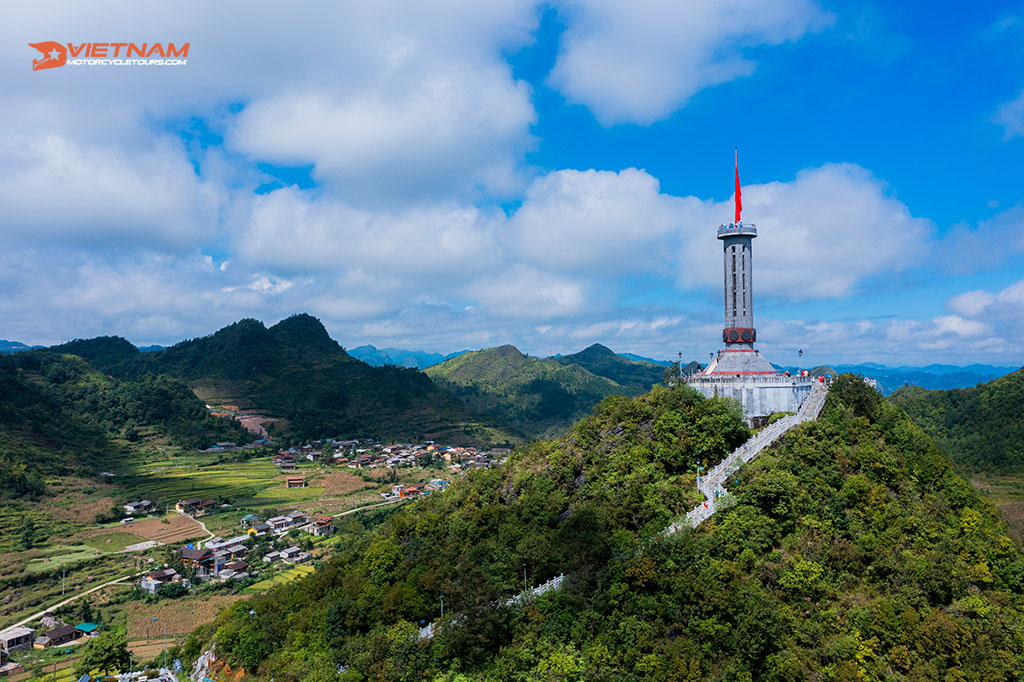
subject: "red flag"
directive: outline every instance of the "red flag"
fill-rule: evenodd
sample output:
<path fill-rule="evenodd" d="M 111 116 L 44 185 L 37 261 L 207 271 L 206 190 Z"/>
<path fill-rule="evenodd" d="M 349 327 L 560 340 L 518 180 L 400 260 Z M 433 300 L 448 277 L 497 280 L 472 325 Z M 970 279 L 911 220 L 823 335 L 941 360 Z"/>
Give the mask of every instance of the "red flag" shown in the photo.
<path fill-rule="evenodd" d="M 741 191 L 738 167 L 738 147 L 735 151 L 736 155 L 735 176 L 735 218 L 734 223 L 739 226 L 741 219 L 742 204 L 741 195 Z"/>

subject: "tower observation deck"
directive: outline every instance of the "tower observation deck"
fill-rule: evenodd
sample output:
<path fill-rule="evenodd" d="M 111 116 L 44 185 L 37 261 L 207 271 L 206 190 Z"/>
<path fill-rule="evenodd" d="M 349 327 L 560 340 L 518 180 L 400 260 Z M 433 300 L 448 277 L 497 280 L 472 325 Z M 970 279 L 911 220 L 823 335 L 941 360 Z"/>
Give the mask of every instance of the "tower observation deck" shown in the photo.
<path fill-rule="evenodd" d="M 724 323 L 722 337 L 724 346 L 703 371 L 686 378 L 688 384 L 708 397 L 724 395 L 736 398 L 741 402 L 746 417 L 751 420 L 777 412 L 796 412 L 803 399 L 811 392 L 812 380 L 808 377 L 794 377 L 779 373 L 765 357 L 754 347 L 757 337 L 753 314 L 753 270 L 752 241 L 758 236 L 755 224 L 745 225 L 740 219 L 742 207 L 737 154 L 735 197 L 735 222 L 718 227 L 717 237 L 723 244 L 724 301 Z"/>

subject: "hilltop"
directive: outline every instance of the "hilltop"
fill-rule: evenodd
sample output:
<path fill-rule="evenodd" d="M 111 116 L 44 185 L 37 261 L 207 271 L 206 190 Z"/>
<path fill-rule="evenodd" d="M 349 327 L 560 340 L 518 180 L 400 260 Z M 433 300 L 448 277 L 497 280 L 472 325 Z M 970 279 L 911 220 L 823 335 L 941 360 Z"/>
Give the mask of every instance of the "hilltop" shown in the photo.
<path fill-rule="evenodd" d="M 297 680 L 347 667 L 339 679 L 592 680 L 1011 679 L 1024 665 L 1024 642 L 1016 624 L 1024 617 L 1024 559 L 993 509 L 956 473 L 934 443 L 900 411 L 851 375 L 836 379 L 821 418 L 790 433 L 730 482 L 733 503 L 696 530 L 658 539 L 658 531 L 693 502 L 693 464 L 701 457 L 713 462 L 749 435 L 733 403 L 700 397 L 688 387 L 658 388 L 636 399 L 611 398 L 559 440 L 518 448 L 505 468 L 475 472 L 455 482 L 449 490 L 396 512 L 384 525 L 359 537 L 312 575 L 230 608 L 184 647 L 196 653 L 216 637 L 218 657 L 235 672 Z M 562 587 L 524 605 L 509 604 L 506 597 L 522 590 L 524 567 L 530 586 L 564 572 Z M 433 640 L 419 640 L 417 623 L 439 619 L 442 592 L 446 613 Z"/>
<path fill-rule="evenodd" d="M 891 395 L 890 400 L 908 413 L 963 469 L 1024 473 L 1024 369 L 975 387 L 946 390 L 928 390 L 915 386 L 903 387 Z"/>
<path fill-rule="evenodd" d="M 610 360 L 593 346 L 582 353 L 561 358 L 538 358 L 526 356 L 512 345 L 503 346 L 462 354 L 425 370 L 427 375 L 449 390 L 473 409 L 520 430 L 529 436 L 550 435 L 564 430 L 575 420 L 587 414 L 605 397 L 613 394 L 636 395 L 646 391 L 664 374 L 664 367 L 648 370 L 647 366 L 612 355 Z M 611 376 L 618 376 L 629 383 L 622 385 Z"/>
<path fill-rule="evenodd" d="M 632 360 L 617 354 L 606 346 L 596 343 L 577 353 L 559 357 L 556 361 L 563 365 L 577 365 L 596 375 L 609 379 L 621 386 L 641 392 L 645 392 L 662 380 L 666 371 L 666 367 L 649 362 Z"/>

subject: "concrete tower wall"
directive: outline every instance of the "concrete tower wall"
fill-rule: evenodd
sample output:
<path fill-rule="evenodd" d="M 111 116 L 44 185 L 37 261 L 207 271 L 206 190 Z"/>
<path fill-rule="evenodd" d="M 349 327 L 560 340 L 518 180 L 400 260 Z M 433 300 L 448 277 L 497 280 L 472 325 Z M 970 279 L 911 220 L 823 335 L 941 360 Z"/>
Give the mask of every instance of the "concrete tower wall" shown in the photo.
<path fill-rule="evenodd" d="M 752 238 L 748 236 L 730 236 L 723 240 L 724 251 L 725 301 L 725 328 L 754 329 L 752 301 Z"/>

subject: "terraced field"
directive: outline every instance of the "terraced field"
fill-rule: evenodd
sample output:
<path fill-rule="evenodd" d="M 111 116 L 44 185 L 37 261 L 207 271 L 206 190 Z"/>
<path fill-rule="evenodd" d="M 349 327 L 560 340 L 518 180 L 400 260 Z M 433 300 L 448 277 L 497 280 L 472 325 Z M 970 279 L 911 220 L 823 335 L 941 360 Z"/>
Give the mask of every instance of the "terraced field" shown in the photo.
<path fill-rule="evenodd" d="M 272 578 L 258 582 L 242 591 L 247 594 L 253 594 L 263 592 L 277 585 L 287 583 L 314 572 L 314 567 L 307 565 L 298 565 L 279 573 Z"/>

